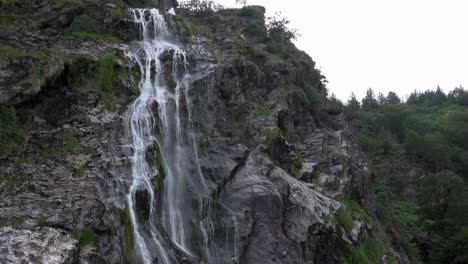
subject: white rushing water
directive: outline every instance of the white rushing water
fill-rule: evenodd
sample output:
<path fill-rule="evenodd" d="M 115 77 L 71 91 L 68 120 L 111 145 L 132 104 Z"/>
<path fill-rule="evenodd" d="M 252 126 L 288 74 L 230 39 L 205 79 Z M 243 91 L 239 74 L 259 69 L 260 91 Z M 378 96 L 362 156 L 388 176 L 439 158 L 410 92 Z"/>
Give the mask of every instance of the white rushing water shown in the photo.
<path fill-rule="evenodd" d="M 167 251 L 161 229 L 156 227 L 160 223 L 171 240 L 181 251 L 188 255 L 197 255 L 200 250 L 197 246 L 207 240 L 203 226 L 201 214 L 208 192 L 198 161 L 198 153 L 195 135 L 191 122 L 191 108 L 189 93 L 191 76 L 188 71 L 187 55 L 183 48 L 174 41 L 164 18 L 157 9 L 130 9 L 141 39 L 134 42 L 127 51 L 128 59 L 137 63 L 141 77 L 139 83 L 140 95 L 130 107 L 127 113 L 127 130 L 133 148 L 132 165 L 132 181 L 127 197 L 130 218 L 133 227 L 134 257 L 136 263 L 152 263 L 156 259 L 161 263 L 171 263 L 175 262 Z M 151 182 L 157 170 L 148 164 L 147 149 L 155 144 L 159 145 L 165 169 L 165 178 L 163 184 L 163 194 L 156 193 Z M 196 241 L 195 236 L 201 236 L 203 241 Z"/>

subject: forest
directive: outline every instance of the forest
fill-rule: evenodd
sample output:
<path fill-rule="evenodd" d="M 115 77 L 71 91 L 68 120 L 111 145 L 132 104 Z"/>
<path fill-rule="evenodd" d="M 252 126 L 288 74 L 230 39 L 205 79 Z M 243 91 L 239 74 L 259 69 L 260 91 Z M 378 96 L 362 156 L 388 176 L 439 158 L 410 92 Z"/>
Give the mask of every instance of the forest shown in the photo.
<path fill-rule="evenodd" d="M 466 183 L 468 179 L 468 91 L 460 86 L 445 94 L 440 88 L 423 92 L 413 91 L 405 102 L 393 92 L 389 92 L 387 96 L 380 94 L 376 95 L 372 89 L 368 89 L 366 95 L 360 103 L 353 93 L 346 105 L 354 134 L 373 164 L 369 175 L 377 200 L 376 213 L 379 220 L 384 226 L 394 245 L 401 245 L 410 257 L 412 263 L 468 263 L 468 189 Z"/>

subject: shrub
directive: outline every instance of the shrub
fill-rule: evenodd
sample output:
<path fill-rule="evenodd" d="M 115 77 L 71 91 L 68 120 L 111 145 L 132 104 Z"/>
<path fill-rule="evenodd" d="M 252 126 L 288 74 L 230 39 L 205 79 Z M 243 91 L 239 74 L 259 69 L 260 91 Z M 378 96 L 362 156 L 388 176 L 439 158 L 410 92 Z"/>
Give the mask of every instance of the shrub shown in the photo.
<path fill-rule="evenodd" d="M 122 10 L 119 8 L 112 8 L 110 12 L 113 17 L 122 17 L 123 15 Z"/>
<path fill-rule="evenodd" d="M 74 237 L 78 240 L 80 245 L 87 245 L 95 243 L 97 240 L 98 236 L 93 229 L 89 227 L 85 227 L 84 229 L 80 230 L 75 230 L 74 235 Z"/>
<path fill-rule="evenodd" d="M 264 30 L 261 24 L 260 23 L 252 22 L 245 27 L 244 32 L 249 35 L 260 35 L 264 33 Z"/>
<path fill-rule="evenodd" d="M 187 9 L 194 12 L 204 12 L 208 11 L 209 12 L 213 12 L 218 11 L 224 9 L 223 5 L 218 4 L 214 1 L 210 0 L 187 0 L 180 3 L 180 8 Z"/>
<path fill-rule="evenodd" d="M 75 18 L 69 28 L 65 31 L 65 35 L 79 37 L 94 39 L 99 39 L 114 42 L 121 42 L 120 38 L 107 34 L 102 34 L 98 32 L 97 22 L 96 20 L 85 15 Z"/>
<path fill-rule="evenodd" d="M 75 168 L 73 171 L 73 177 L 77 178 L 79 177 L 83 177 L 85 174 L 85 168 L 83 167 L 78 167 L 80 168 Z"/>
<path fill-rule="evenodd" d="M 74 33 L 84 32 L 87 33 L 97 33 L 97 21 L 94 19 L 88 16 L 84 15 L 76 17 L 75 17 L 73 21 L 66 31 L 65 32 L 66 35 L 74 35 Z"/>
<path fill-rule="evenodd" d="M 18 150 L 26 141 L 26 136 L 24 130 L 19 126 L 15 109 L 12 107 L 6 107 L 0 106 L 0 156 L 7 156 Z"/>
<path fill-rule="evenodd" d="M 385 253 L 384 247 L 382 243 L 373 237 L 367 237 L 363 244 L 359 246 L 355 246 L 351 245 L 348 246 L 349 254 L 342 263 L 350 263 L 369 264 L 380 263 L 381 259 Z"/>
<path fill-rule="evenodd" d="M 291 41 L 297 38 L 298 34 L 296 29 L 289 28 L 290 20 L 284 18 L 277 14 L 276 16 L 270 17 L 268 18 L 267 27 L 267 37 L 268 35 L 266 46 L 267 44 L 267 50 L 272 53 L 279 54 L 283 56 L 288 56 L 288 51 L 292 44 Z"/>
<path fill-rule="evenodd" d="M 100 59 L 95 65 L 91 67 L 90 71 L 88 74 L 88 80 L 93 88 L 99 93 L 99 97 L 104 103 L 107 109 L 113 110 L 115 106 L 112 100 L 112 95 L 114 91 L 113 86 L 113 80 L 117 74 L 114 68 L 114 57 L 110 56 L 107 56 Z"/>
<path fill-rule="evenodd" d="M 271 111 L 268 106 L 263 105 L 258 107 L 257 108 L 253 114 L 253 118 L 257 118 L 259 117 L 266 116 L 270 115 Z"/>
<path fill-rule="evenodd" d="M 338 222 L 349 231 L 352 230 L 352 229 L 354 225 L 354 221 L 352 217 L 352 212 L 350 208 L 348 207 L 344 208 L 343 206 L 339 208 L 337 218 Z"/>
<path fill-rule="evenodd" d="M 322 94 L 316 89 L 311 85 L 308 83 L 304 83 L 303 87 L 302 87 L 304 94 L 304 101 L 307 107 L 313 112 L 314 112 L 318 111 L 323 104 L 324 100 L 325 99 L 323 94 Z"/>
<path fill-rule="evenodd" d="M 257 7 L 246 7 L 248 6 L 241 8 L 239 12 L 239 15 L 242 16 L 258 18 L 264 19 L 264 11 L 261 9 Z"/>
<path fill-rule="evenodd" d="M 47 218 L 43 216 L 38 216 L 40 217 L 37 217 L 35 221 L 37 226 L 39 227 L 43 227 L 47 225 Z"/>

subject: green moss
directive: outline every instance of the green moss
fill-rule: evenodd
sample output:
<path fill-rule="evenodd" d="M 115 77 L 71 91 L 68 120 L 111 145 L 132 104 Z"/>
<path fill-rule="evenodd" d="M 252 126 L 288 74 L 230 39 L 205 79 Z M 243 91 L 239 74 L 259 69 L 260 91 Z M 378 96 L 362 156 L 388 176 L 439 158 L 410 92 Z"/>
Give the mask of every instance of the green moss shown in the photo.
<path fill-rule="evenodd" d="M 158 190 L 158 189 L 160 186 L 160 178 L 158 174 L 157 176 L 153 177 L 153 179 L 151 181 L 152 185 L 154 190 Z"/>
<path fill-rule="evenodd" d="M 100 33 L 98 30 L 97 21 L 89 16 L 83 15 L 84 16 L 79 16 L 75 18 L 69 28 L 65 31 L 65 35 L 85 38 L 103 40 L 113 42 L 123 42 L 118 37 L 107 34 Z"/>
<path fill-rule="evenodd" d="M 264 116 L 269 116 L 271 113 L 271 111 L 269 107 L 264 105 L 262 105 L 258 107 L 257 108 L 253 114 L 253 118 L 256 118 Z"/>
<path fill-rule="evenodd" d="M 78 178 L 83 177 L 85 174 L 85 169 L 84 167 L 81 167 L 73 169 L 73 177 Z"/>
<path fill-rule="evenodd" d="M 337 216 L 338 222 L 342 225 L 349 231 L 353 228 L 354 224 L 354 223 L 353 216 L 352 218 L 353 213 L 358 213 L 364 221 L 365 223 L 369 223 L 370 221 L 369 217 L 365 211 L 360 207 L 358 203 L 353 200 L 349 199 L 338 198 L 337 200 L 341 202 L 342 203 L 342 207 L 338 210 L 338 214 Z"/>
<path fill-rule="evenodd" d="M 94 230 L 90 227 L 85 227 L 84 229 L 80 230 L 75 230 L 74 233 L 74 238 L 78 240 L 80 245 L 86 245 L 93 244 L 97 241 L 98 237 L 98 236 Z"/>
<path fill-rule="evenodd" d="M 12 107 L 6 107 L 0 106 L 0 157 L 9 155 L 15 152 L 19 151 L 26 141 L 26 135 L 23 129 L 19 126 L 17 117 L 15 109 Z"/>
<path fill-rule="evenodd" d="M 106 208 L 104 203 L 101 203 L 98 209 L 99 216 L 100 214 L 101 216 L 104 215 Z"/>
<path fill-rule="evenodd" d="M 229 127 L 234 130 L 238 129 L 242 127 L 242 124 L 244 124 L 248 116 L 248 113 L 244 112 L 245 113 L 242 113 L 240 117 L 236 120 L 231 120 L 229 123 Z"/>
<path fill-rule="evenodd" d="M 0 218 L 0 228 L 3 227 L 10 226 L 13 228 L 17 228 L 23 224 L 24 222 L 24 218 L 20 217 L 16 217 L 14 218 Z"/>
<path fill-rule="evenodd" d="M 123 12 L 122 12 L 121 8 L 112 8 L 110 12 L 112 16 L 118 18 L 123 16 Z"/>
<path fill-rule="evenodd" d="M 349 208 L 340 207 L 340 208 L 337 213 L 337 219 L 339 223 L 349 231 L 352 230 L 352 229 L 354 225 L 354 221 L 352 217 L 352 213 L 349 209 Z"/>
<path fill-rule="evenodd" d="M 51 1 L 53 9 L 57 9 L 62 8 L 66 6 L 79 6 L 83 4 L 83 1 L 81 0 L 53 0 Z M 91 1 L 89 2 L 98 3 L 98 0 L 89 0 Z"/>
<path fill-rule="evenodd" d="M 77 139 L 71 134 L 67 132 L 59 132 L 54 136 L 59 140 L 61 140 L 61 146 L 59 147 L 51 147 L 47 144 L 43 144 L 40 148 L 42 153 L 47 156 L 57 156 L 55 157 L 64 156 L 73 153 L 76 149 L 80 148 L 79 147 L 78 139 Z"/>
<path fill-rule="evenodd" d="M 263 151 L 259 153 L 261 154 L 261 155 L 266 158 L 272 162 L 273 162 L 273 160 L 271 156 L 270 157 L 269 153 Z"/>
<path fill-rule="evenodd" d="M 19 49 L 12 47 L 0 47 L 0 56 L 3 56 L 13 58 L 26 57 L 43 58 L 47 57 L 47 53 L 37 50 L 27 50 Z"/>
<path fill-rule="evenodd" d="M 266 141 L 267 144 L 271 144 L 274 140 L 282 137 L 282 135 L 281 130 L 277 127 L 276 127 L 268 130 L 267 134 Z"/>
<path fill-rule="evenodd" d="M 96 149 L 90 146 L 82 146 L 81 149 L 82 152 L 87 155 L 93 155 L 96 151 Z"/>
<path fill-rule="evenodd" d="M 60 132 L 57 136 L 63 140 L 63 144 L 62 151 L 66 153 L 71 153 L 75 151 L 75 150 L 79 145 L 78 140 L 71 134 L 67 132 Z"/>
<path fill-rule="evenodd" d="M 342 263 L 359 264 L 369 264 L 380 263 L 381 259 L 385 253 L 384 245 L 378 240 L 372 236 L 366 237 L 366 239 L 362 245 L 357 246 L 349 245 L 346 256 L 340 259 Z"/>
<path fill-rule="evenodd" d="M 291 176 L 297 176 L 302 167 L 303 166 L 302 161 L 299 156 L 299 158 L 294 160 L 289 169 L 288 172 Z"/>
<path fill-rule="evenodd" d="M 35 223 L 36 221 L 36 226 L 41 227 L 43 227 L 47 225 L 47 218 L 44 216 L 40 216 L 36 218 Z"/>
<path fill-rule="evenodd" d="M 101 138 L 103 137 L 105 132 L 105 128 L 103 127 L 99 127 L 98 130 L 98 137 Z"/>
<path fill-rule="evenodd" d="M 264 28 L 260 23 L 256 22 L 251 22 L 244 28 L 244 32 L 249 35 L 261 35 L 265 34 Z"/>
<path fill-rule="evenodd" d="M 146 156 L 148 164 L 152 165 L 153 163 L 154 165 L 154 160 L 156 161 L 156 165 L 159 173 L 159 179 L 158 177 L 156 186 L 160 186 L 159 185 L 160 178 L 164 179 L 166 175 L 166 170 L 162 153 L 161 152 L 159 144 L 156 141 L 155 143 L 147 148 Z"/>
<path fill-rule="evenodd" d="M 314 180 L 319 179 L 321 172 L 320 166 L 317 164 L 313 166 L 312 179 L 310 180 Z"/>
<path fill-rule="evenodd" d="M 88 74 L 87 78 L 92 87 L 99 93 L 99 97 L 104 103 L 107 109 L 112 111 L 115 107 L 113 100 L 113 95 L 115 92 L 113 85 L 113 79 L 117 76 L 116 72 L 114 68 L 114 57 L 110 56 L 107 56 L 100 59 L 96 64 L 92 66 Z"/>
<path fill-rule="evenodd" d="M 10 192 L 14 192 L 19 191 L 22 187 L 26 187 L 27 189 L 25 190 L 32 190 L 32 187 L 33 188 L 31 184 L 32 174 L 28 173 L 12 174 L 8 173 L 0 172 L 0 182 L 4 183 L 4 188 L 0 191 Z"/>
<path fill-rule="evenodd" d="M 133 248 L 133 228 L 131 222 L 130 212 L 128 206 L 129 205 L 127 205 L 124 210 L 124 216 L 125 236 L 125 252 L 127 256 L 130 256 L 132 252 Z"/>

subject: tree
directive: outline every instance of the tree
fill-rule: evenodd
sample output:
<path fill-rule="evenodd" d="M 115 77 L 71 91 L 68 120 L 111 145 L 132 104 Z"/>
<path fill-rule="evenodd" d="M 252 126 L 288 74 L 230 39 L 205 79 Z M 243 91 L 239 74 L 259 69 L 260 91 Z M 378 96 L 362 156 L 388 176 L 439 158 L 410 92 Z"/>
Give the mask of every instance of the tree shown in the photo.
<path fill-rule="evenodd" d="M 352 111 L 356 111 L 360 109 L 360 103 L 357 99 L 355 94 L 352 92 L 350 96 L 350 98 L 347 103 L 347 107 Z"/>
<path fill-rule="evenodd" d="M 381 106 L 383 106 L 386 102 L 387 99 L 386 98 L 383 94 L 379 92 L 377 97 L 378 103 Z"/>
<path fill-rule="evenodd" d="M 420 205 L 422 212 L 428 220 L 439 221 L 444 220 L 453 223 L 466 223 L 468 214 L 468 190 L 463 178 L 451 171 L 443 171 L 430 175 L 423 180 L 421 191 L 417 197 L 418 204 Z"/>
<path fill-rule="evenodd" d="M 273 53 L 287 55 L 287 50 L 292 46 L 292 40 L 295 40 L 299 35 L 296 29 L 290 27 L 290 20 L 286 18 L 282 17 L 280 13 L 278 13 L 273 16 L 267 18 L 267 47 L 268 50 Z"/>
<path fill-rule="evenodd" d="M 449 102 L 465 106 L 468 106 L 468 91 L 464 90 L 464 89 L 460 84 L 460 87 L 457 87 L 453 90 L 449 92 L 447 97 L 448 97 Z"/>
<path fill-rule="evenodd" d="M 387 96 L 386 99 L 386 103 L 391 104 L 400 104 L 401 102 L 401 100 L 395 92 L 391 91 L 390 91 Z"/>
<path fill-rule="evenodd" d="M 370 110 L 378 108 L 379 106 L 377 99 L 375 98 L 375 94 L 373 90 L 370 88 L 369 88 L 366 93 L 366 96 L 363 98 L 362 103 L 362 108 L 365 110 Z"/>
<path fill-rule="evenodd" d="M 468 148 L 468 110 L 463 111 L 453 110 L 448 112 L 442 117 L 441 122 L 443 131 L 447 134 L 449 139 L 454 143 L 465 148 Z"/>
<path fill-rule="evenodd" d="M 395 135 L 400 143 L 404 141 L 406 122 L 410 116 L 410 113 L 406 106 L 398 104 L 384 104 L 382 114 L 382 125 L 387 129 L 394 135 Z"/>
<path fill-rule="evenodd" d="M 407 104 L 419 104 L 420 102 L 420 92 L 416 90 L 414 90 L 409 96 L 407 100 Z"/>

